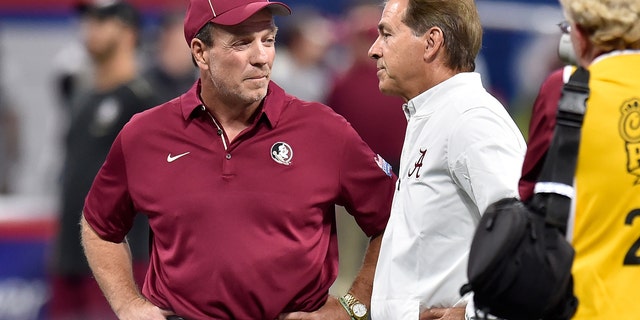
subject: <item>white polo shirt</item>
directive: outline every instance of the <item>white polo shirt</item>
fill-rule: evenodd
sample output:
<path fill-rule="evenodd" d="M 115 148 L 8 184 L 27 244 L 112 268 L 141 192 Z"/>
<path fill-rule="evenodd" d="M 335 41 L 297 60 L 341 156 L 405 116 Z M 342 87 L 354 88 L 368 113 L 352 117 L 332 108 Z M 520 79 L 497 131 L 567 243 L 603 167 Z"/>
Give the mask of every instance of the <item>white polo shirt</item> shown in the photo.
<path fill-rule="evenodd" d="M 374 280 L 371 310 L 373 320 L 418 319 L 420 311 L 434 307 L 450 307 L 467 304 L 468 297 L 462 298 L 459 293 L 460 287 L 467 282 L 466 270 L 470 244 L 480 217 L 488 205 L 504 197 L 518 197 L 517 188 L 526 147 L 522 134 L 502 105 L 482 87 L 479 73 L 461 73 L 432 88 L 409 101 L 404 107 L 408 120 L 408 125 L 401 157 L 400 170 L 390 218 L 384 235 Z"/>

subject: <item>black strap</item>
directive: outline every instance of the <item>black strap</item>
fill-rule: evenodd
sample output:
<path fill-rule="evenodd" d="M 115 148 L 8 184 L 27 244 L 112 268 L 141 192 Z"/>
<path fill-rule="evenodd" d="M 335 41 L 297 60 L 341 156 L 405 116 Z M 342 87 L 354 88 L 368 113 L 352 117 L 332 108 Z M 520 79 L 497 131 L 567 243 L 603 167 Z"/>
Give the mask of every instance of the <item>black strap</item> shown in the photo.
<path fill-rule="evenodd" d="M 536 192 L 530 204 L 538 212 L 545 215 L 545 221 L 549 224 L 557 227 L 565 234 L 571 203 L 571 199 L 566 192 L 561 192 L 562 186 L 566 186 L 565 190 L 573 192 L 573 185 L 580 139 L 580 132 L 586 108 L 586 104 L 590 91 L 588 86 L 589 78 L 589 71 L 580 66 L 570 78 L 568 82 L 563 86 L 562 95 L 558 105 L 555 130 L 538 182 L 538 186 L 543 185 L 550 187 Z"/>

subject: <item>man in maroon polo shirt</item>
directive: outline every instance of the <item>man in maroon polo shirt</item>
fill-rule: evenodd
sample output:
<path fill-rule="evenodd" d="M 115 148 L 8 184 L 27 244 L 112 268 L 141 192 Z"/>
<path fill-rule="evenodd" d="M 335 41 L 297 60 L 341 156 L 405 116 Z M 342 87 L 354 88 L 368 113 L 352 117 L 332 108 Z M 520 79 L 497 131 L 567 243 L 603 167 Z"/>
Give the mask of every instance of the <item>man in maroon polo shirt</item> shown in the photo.
<path fill-rule="evenodd" d="M 191 0 L 184 24 L 186 38 L 201 77 L 188 92 L 173 100 L 135 116 L 119 134 L 86 199 L 82 222 L 82 240 L 88 260 L 96 278 L 119 319 L 160 319 L 175 314 L 190 319 L 361 319 L 358 315 L 369 306 L 372 282 L 381 236 L 388 220 L 395 179 L 388 164 L 380 157 L 374 154 L 344 119 L 322 104 L 303 101 L 287 94 L 269 79 L 275 55 L 275 27 L 272 15 L 288 15 L 291 11 L 284 3 L 261 0 Z M 327 294 L 339 271 L 334 205 L 345 206 L 371 240 L 362 268 L 347 295 L 338 299 Z M 125 237 L 137 212 L 147 215 L 153 234 L 149 269 L 141 292 L 136 288 L 131 275 L 131 262 Z"/>

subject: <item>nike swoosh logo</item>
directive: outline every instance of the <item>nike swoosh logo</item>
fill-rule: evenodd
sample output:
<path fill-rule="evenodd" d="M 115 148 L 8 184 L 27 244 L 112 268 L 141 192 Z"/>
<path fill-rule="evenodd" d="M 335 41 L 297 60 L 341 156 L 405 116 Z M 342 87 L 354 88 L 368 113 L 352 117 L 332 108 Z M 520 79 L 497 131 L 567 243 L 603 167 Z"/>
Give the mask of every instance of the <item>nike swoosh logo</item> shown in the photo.
<path fill-rule="evenodd" d="M 170 152 L 168 156 L 167 157 L 167 162 L 170 163 L 180 158 L 189 154 L 191 152 L 186 152 L 175 156 L 172 156 Z"/>

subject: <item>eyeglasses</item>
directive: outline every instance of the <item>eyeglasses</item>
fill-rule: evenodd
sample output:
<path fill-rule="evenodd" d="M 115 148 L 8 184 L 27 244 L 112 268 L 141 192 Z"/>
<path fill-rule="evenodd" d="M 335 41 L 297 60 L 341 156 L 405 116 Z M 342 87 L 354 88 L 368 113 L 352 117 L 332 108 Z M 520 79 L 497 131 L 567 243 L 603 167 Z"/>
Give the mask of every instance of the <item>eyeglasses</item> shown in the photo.
<path fill-rule="evenodd" d="M 558 22 L 558 26 L 563 34 L 569 34 L 571 31 L 571 26 L 570 22 L 569 22 L 565 20 L 559 23 Z"/>

